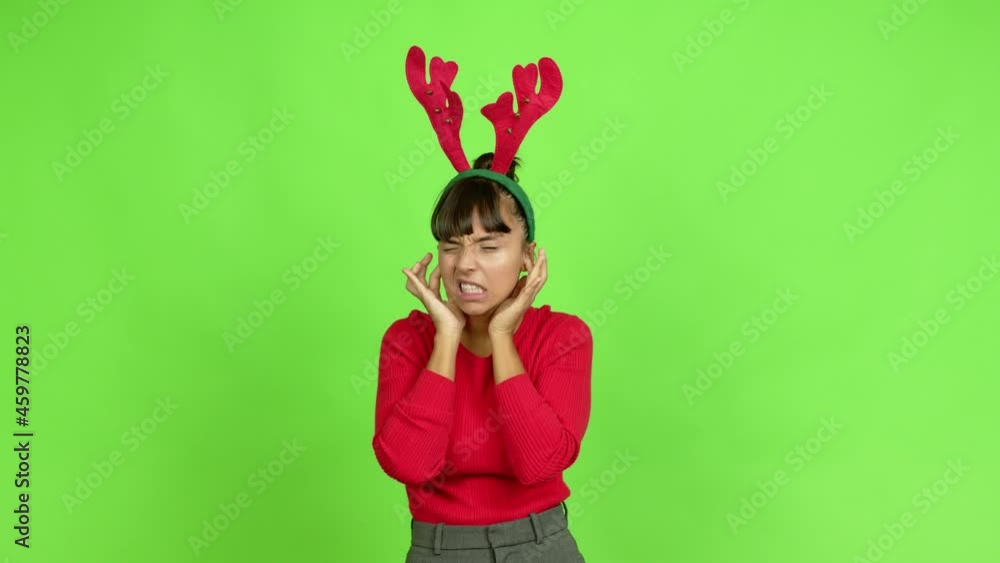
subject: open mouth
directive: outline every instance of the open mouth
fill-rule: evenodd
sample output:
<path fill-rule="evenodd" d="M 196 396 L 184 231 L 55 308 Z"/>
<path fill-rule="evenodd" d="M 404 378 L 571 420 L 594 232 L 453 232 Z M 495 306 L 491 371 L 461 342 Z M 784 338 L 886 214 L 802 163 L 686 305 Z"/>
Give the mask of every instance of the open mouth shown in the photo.
<path fill-rule="evenodd" d="M 464 300 L 479 300 L 485 298 L 487 291 L 483 287 L 471 282 L 463 281 L 458 281 L 457 283 L 459 290 L 460 297 Z"/>

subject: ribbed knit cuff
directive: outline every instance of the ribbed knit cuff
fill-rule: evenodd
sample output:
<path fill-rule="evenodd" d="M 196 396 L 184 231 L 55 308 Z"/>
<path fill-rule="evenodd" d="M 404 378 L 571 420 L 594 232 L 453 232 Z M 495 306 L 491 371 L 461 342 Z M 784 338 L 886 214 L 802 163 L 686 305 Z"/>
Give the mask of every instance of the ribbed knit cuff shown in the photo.
<path fill-rule="evenodd" d="M 410 392 L 409 399 L 410 404 L 429 409 L 450 413 L 454 412 L 455 391 L 455 383 L 442 375 L 427 369 L 422 370 Z"/>

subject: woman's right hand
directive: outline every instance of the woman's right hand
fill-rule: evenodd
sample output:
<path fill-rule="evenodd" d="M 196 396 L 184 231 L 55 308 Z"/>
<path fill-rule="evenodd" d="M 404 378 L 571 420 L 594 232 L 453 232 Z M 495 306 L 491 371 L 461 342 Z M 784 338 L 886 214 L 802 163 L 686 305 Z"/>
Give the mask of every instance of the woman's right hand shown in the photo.
<path fill-rule="evenodd" d="M 432 258 L 432 254 L 428 253 L 412 269 L 406 268 L 401 269 L 408 279 L 406 289 L 420 300 L 431 317 L 437 334 L 446 334 L 459 338 L 465 325 L 466 319 L 464 312 L 454 302 L 442 300 L 440 287 L 441 275 L 437 265 L 431 273 L 429 283 L 425 278 L 426 269 Z"/>

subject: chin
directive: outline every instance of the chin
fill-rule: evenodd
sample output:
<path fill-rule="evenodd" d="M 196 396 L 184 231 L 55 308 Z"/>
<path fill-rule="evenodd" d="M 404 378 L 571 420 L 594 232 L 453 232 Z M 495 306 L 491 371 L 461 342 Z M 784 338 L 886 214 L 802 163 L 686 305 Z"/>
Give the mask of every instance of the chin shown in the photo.
<path fill-rule="evenodd" d="M 464 312 L 470 315 L 481 314 L 485 311 L 490 309 L 492 306 L 491 302 L 485 301 L 477 301 L 471 302 L 461 301 L 459 307 Z"/>

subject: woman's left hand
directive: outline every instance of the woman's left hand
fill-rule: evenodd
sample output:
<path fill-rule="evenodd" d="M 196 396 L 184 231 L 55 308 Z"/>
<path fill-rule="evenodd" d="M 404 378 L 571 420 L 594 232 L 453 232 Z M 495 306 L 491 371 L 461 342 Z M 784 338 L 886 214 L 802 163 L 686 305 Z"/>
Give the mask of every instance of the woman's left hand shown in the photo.
<path fill-rule="evenodd" d="M 520 278 L 511 296 L 497 306 L 489 322 L 488 331 L 489 336 L 506 335 L 512 335 L 519 325 L 525 312 L 531 305 L 547 279 L 547 261 L 545 250 L 541 249 L 539 253 L 538 261 L 533 263 L 531 257 L 525 258 L 525 264 L 529 272 L 527 276 Z"/>

